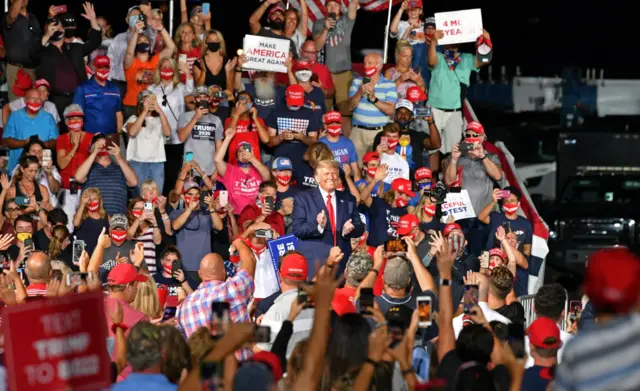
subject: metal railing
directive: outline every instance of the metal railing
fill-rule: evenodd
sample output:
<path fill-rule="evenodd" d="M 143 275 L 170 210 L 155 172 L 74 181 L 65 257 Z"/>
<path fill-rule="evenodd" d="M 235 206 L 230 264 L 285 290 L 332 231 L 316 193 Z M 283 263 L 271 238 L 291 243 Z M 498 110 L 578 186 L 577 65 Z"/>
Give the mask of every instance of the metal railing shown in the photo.
<path fill-rule="evenodd" d="M 524 308 L 525 316 L 525 328 L 528 328 L 533 322 L 537 318 L 536 314 L 534 304 L 535 295 L 526 295 L 518 298 L 518 299 Z M 565 289 L 565 303 L 564 308 L 565 308 L 563 321 L 561 325 L 561 330 L 566 331 L 567 318 L 568 314 L 568 308 L 569 304 L 567 291 Z"/>

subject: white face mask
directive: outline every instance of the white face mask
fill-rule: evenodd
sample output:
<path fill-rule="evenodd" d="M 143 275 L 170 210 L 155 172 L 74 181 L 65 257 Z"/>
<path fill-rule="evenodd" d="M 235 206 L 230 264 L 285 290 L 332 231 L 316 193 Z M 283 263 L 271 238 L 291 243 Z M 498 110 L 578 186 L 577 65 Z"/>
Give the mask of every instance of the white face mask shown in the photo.
<path fill-rule="evenodd" d="M 302 71 L 297 71 L 295 74 L 296 78 L 301 82 L 308 82 L 310 79 L 312 75 L 312 72 L 309 70 L 300 70 Z"/>
<path fill-rule="evenodd" d="M 299 109 L 303 106 L 288 106 L 288 109 L 292 111 L 296 111 L 301 110 Z"/>

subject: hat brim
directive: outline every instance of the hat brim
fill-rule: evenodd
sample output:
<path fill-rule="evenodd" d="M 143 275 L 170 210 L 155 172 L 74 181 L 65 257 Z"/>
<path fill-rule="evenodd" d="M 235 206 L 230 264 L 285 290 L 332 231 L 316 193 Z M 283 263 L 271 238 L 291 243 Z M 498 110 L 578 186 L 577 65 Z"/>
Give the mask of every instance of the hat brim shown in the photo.
<path fill-rule="evenodd" d="M 405 191 L 398 190 L 402 193 L 407 195 L 411 197 L 415 197 L 417 194 L 414 192 L 409 190 Z"/>
<path fill-rule="evenodd" d="M 138 274 L 134 281 L 141 282 L 146 282 L 148 281 L 148 277 L 146 275 Z"/>

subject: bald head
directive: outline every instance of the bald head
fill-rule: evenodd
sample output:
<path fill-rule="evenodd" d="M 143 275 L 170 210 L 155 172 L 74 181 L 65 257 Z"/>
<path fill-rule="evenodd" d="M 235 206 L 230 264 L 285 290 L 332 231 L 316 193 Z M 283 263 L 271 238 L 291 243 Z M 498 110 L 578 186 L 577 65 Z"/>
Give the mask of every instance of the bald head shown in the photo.
<path fill-rule="evenodd" d="M 28 258 L 26 262 L 26 266 L 25 270 L 30 282 L 35 283 L 45 283 L 49 281 L 51 272 L 51 264 L 48 255 L 42 252 L 33 252 Z"/>
<path fill-rule="evenodd" d="M 203 257 L 201 261 L 200 266 L 198 273 L 200 277 L 203 282 L 214 280 L 220 281 L 224 281 L 226 278 L 226 271 L 224 267 L 224 262 L 220 255 L 214 253 L 210 253 Z"/>
<path fill-rule="evenodd" d="M 365 66 L 375 66 L 382 65 L 382 56 L 378 53 L 368 53 L 364 58 L 364 62 Z"/>

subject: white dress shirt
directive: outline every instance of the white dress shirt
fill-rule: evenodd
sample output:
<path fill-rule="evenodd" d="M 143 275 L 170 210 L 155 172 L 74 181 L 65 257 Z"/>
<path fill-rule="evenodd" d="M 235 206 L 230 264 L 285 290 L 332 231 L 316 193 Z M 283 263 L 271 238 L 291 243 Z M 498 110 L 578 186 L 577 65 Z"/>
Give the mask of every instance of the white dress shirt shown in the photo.
<path fill-rule="evenodd" d="M 338 224 L 337 219 L 337 209 L 336 196 L 336 192 L 329 193 L 324 190 L 320 187 L 318 187 L 321 193 L 323 200 L 323 204 L 326 208 L 327 198 L 330 193 L 331 197 L 331 202 L 333 209 L 334 216 L 334 221 L 336 225 L 336 233 L 341 229 L 337 225 Z M 330 228 L 330 224 L 331 224 L 329 216 L 327 214 L 327 222 L 325 226 Z M 322 234 L 324 231 L 324 227 L 322 227 L 318 223 L 318 231 Z"/>
<path fill-rule="evenodd" d="M 486 320 L 489 322 L 496 320 L 505 324 L 510 324 L 511 322 L 510 320 L 494 310 L 489 308 L 487 302 L 479 302 L 478 305 L 481 309 Z M 459 334 L 463 327 L 463 318 L 464 314 L 461 314 L 453 319 L 453 326 L 456 339 L 457 339 Z"/>
<path fill-rule="evenodd" d="M 188 79 L 185 84 L 181 83 L 174 87 L 173 82 L 166 86 L 162 84 L 148 86 L 148 90 L 152 92 L 156 96 L 159 106 L 165 115 L 171 127 L 171 143 L 174 144 L 182 144 L 181 143 L 178 137 L 178 120 L 182 114 L 186 111 L 185 101 L 184 98 L 192 93 L 194 89 L 194 83 L 193 79 Z M 167 106 L 163 105 L 165 95 L 167 99 Z"/>

